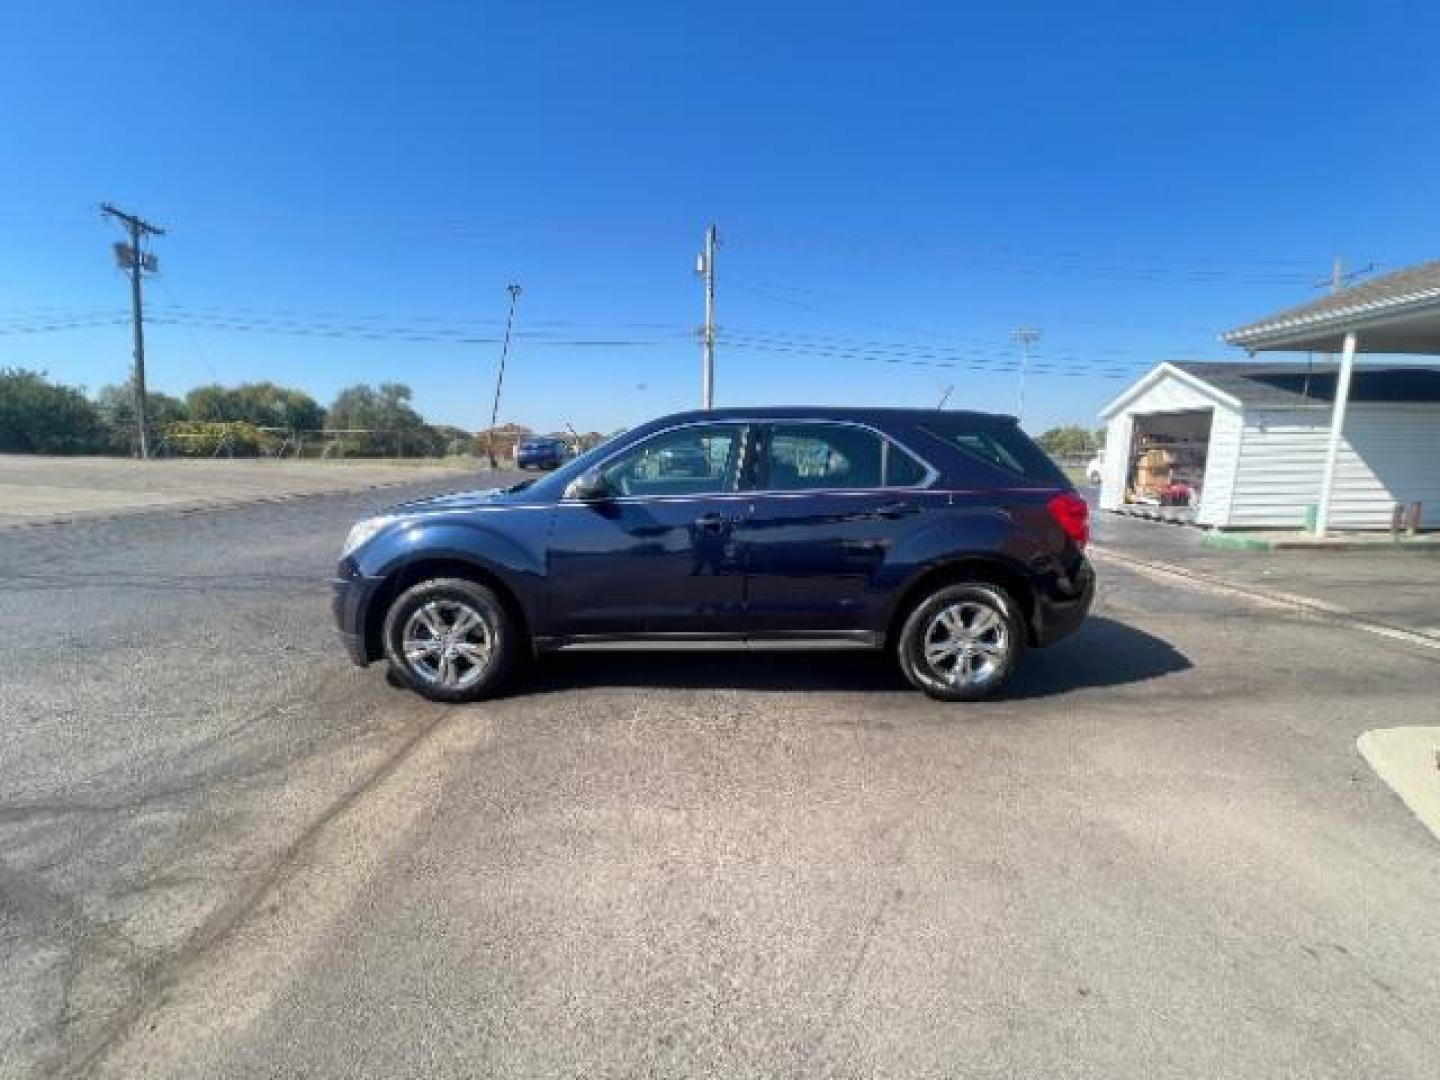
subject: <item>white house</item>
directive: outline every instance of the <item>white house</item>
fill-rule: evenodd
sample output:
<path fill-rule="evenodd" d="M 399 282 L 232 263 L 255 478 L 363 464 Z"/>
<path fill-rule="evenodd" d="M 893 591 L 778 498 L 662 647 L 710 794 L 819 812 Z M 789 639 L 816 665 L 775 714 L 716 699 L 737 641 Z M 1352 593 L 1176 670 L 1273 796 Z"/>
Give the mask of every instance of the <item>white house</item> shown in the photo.
<path fill-rule="evenodd" d="M 1112 510 L 1152 498 L 1171 470 L 1177 475 L 1176 499 L 1193 489 L 1189 507 L 1169 512 L 1216 528 L 1300 528 L 1319 505 L 1337 389 L 1337 365 L 1299 361 L 1284 363 L 1162 362 L 1100 411 L 1108 429 L 1100 506 Z M 1353 368 L 1334 469 L 1328 524 L 1339 529 L 1388 529 L 1396 504 L 1422 503 L 1422 525 L 1440 528 L 1440 366 L 1404 365 Z"/>

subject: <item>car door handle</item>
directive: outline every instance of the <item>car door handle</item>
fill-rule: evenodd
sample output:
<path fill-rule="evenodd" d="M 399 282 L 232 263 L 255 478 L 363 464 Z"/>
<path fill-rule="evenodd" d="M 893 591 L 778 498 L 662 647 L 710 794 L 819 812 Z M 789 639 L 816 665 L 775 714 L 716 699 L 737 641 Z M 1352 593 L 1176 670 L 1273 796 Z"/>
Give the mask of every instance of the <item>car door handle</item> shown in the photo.
<path fill-rule="evenodd" d="M 902 501 L 896 501 L 881 505 L 873 512 L 875 517 L 888 519 L 892 519 L 918 513 L 920 509 L 916 504 Z"/>
<path fill-rule="evenodd" d="M 722 531 L 731 524 L 730 519 L 719 513 L 706 513 L 695 519 L 694 524 L 698 529 L 708 532 L 717 532 Z"/>

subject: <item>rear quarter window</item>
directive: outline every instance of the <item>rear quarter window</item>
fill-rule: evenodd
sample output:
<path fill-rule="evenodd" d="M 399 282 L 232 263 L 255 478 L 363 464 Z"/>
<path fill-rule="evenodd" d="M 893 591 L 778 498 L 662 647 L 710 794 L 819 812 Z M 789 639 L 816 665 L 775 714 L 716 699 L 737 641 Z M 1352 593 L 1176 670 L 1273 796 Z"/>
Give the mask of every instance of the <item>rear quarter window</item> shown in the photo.
<path fill-rule="evenodd" d="M 958 416 L 953 418 L 942 417 L 919 424 L 922 431 L 948 445 L 968 461 L 978 463 L 1003 476 L 1017 478 L 1037 484 L 1069 487 L 1069 482 L 1061 470 L 1016 424 L 1000 421 L 984 423 Z"/>

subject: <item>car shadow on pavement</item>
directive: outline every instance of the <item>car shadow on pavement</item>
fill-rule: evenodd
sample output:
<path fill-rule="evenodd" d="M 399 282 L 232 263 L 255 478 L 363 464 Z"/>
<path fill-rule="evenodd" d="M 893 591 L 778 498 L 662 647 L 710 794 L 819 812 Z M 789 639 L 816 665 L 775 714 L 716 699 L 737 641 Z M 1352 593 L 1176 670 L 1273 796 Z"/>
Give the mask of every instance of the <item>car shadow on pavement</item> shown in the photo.
<path fill-rule="evenodd" d="M 601 687 L 672 689 L 735 689 L 765 691 L 905 691 L 910 688 L 888 655 L 877 653 L 667 653 L 618 651 L 602 653 L 562 653 L 544 657 L 513 689 L 515 696 Z M 1071 691 L 1141 682 L 1188 669 L 1192 663 L 1167 641 L 1119 621 L 1093 615 L 1074 636 L 1049 649 L 1029 651 L 1010 686 L 999 696 L 1003 701 L 1060 695 Z"/>
<path fill-rule="evenodd" d="M 1189 659 L 1169 642 L 1143 630 L 1107 617 L 1091 615 L 1074 635 L 1049 648 L 1030 650 L 1003 696 L 1010 700 L 1052 696 L 1078 690 L 1118 686 L 1142 682 L 1187 670 L 1193 666 Z"/>

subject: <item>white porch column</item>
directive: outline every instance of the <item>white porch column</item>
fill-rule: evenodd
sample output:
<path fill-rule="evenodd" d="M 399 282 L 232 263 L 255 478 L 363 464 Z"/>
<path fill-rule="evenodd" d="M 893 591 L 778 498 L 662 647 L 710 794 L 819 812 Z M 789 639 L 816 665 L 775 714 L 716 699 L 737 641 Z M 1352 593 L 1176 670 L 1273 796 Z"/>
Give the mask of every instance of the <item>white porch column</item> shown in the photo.
<path fill-rule="evenodd" d="M 1338 455 L 1350 389 L 1357 335 L 1352 331 L 1345 334 L 1340 368 L 1337 382 L 1317 515 L 1315 535 L 1322 538 L 1327 534 Z"/>

